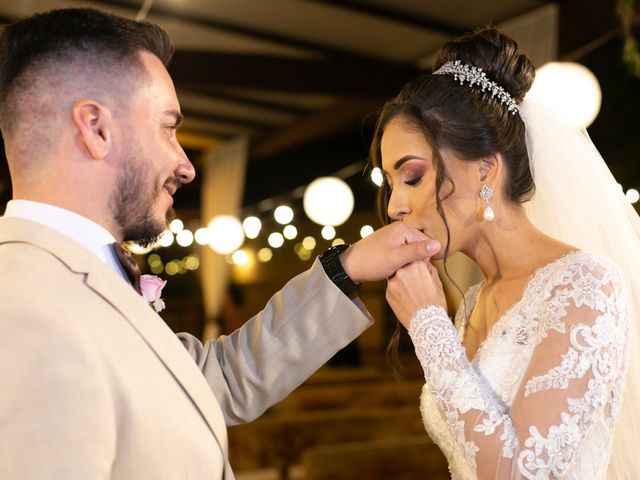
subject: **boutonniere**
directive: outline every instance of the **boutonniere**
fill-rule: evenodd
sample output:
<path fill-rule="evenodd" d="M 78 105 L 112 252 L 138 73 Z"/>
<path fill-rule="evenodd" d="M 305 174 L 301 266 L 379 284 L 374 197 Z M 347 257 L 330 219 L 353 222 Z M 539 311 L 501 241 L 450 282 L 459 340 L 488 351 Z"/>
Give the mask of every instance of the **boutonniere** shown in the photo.
<path fill-rule="evenodd" d="M 165 304 L 161 297 L 162 291 L 167 282 L 167 281 L 160 278 L 154 275 L 145 274 L 140 276 L 140 287 L 142 295 L 152 308 L 158 313 L 165 309 Z"/>

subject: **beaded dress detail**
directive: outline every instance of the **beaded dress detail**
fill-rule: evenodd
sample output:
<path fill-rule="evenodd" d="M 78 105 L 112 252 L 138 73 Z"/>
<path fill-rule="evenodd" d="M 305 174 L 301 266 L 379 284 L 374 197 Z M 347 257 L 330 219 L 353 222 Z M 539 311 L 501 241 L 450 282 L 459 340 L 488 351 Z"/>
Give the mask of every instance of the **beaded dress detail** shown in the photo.
<path fill-rule="evenodd" d="M 421 396 L 421 411 L 426 430 L 447 457 L 452 478 L 456 480 L 483 478 L 545 479 L 550 478 L 581 479 L 606 479 L 615 422 L 620 409 L 628 358 L 628 310 L 625 290 L 617 266 L 604 256 L 580 252 L 573 252 L 540 268 L 529 280 L 520 299 L 494 325 L 470 362 L 462 344 L 466 327 L 464 315 L 460 311 L 453 324 L 442 307 L 429 306 L 416 312 L 410 321 L 409 332 L 424 371 L 426 383 Z M 468 309 L 472 309 L 479 286 L 474 286 L 466 294 Z"/>

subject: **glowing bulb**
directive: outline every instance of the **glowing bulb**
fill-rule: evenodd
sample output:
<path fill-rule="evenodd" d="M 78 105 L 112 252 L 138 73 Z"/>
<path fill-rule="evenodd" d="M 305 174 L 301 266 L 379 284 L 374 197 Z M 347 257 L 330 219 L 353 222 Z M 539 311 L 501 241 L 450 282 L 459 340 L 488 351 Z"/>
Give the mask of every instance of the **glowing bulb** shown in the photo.
<path fill-rule="evenodd" d="M 278 223 L 284 225 L 288 224 L 292 221 L 294 214 L 292 209 L 287 206 L 283 205 L 276 208 L 274 212 L 274 217 Z"/>
<path fill-rule="evenodd" d="M 254 216 L 250 216 L 245 218 L 242 224 L 246 237 L 250 239 L 254 239 L 258 237 L 262 227 L 262 224 L 259 218 Z"/>
<path fill-rule="evenodd" d="M 282 234 L 278 232 L 274 232 L 269 235 L 268 240 L 268 244 L 273 248 L 277 248 L 281 247 L 284 243 L 284 238 Z"/>
<path fill-rule="evenodd" d="M 174 236 L 172 232 L 168 230 L 165 230 L 161 235 L 159 238 L 157 243 L 162 247 L 168 247 L 172 245 L 174 241 Z"/>
<path fill-rule="evenodd" d="M 377 167 L 376 167 L 371 170 L 371 179 L 374 184 L 379 187 L 383 185 L 384 177 L 381 169 Z"/>
<path fill-rule="evenodd" d="M 245 238 L 244 231 L 240 222 L 236 217 L 229 215 L 220 215 L 211 220 L 207 227 L 211 235 L 211 239 L 209 244 L 214 251 L 223 255 L 232 253 L 241 247 Z"/>
<path fill-rule="evenodd" d="M 288 225 L 284 228 L 283 233 L 285 238 L 289 240 L 295 239 L 296 238 L 298 233 L 297 228 L 293 225 Z"/>
<path fill-rule="evenodd" d="M 309 236 L 308 236 L 303 239 L 302 244 L 302 245 L 306 250 L 311 251 L 316 247 L 316 241 L 313 237 Z"/>
<path fill-rule="evenodd" d="M 597 116 L 601 105 L 601 89 L 597 79 L 593 73 L 583 65 L 571 62 L 549 62 L 536 71 L 535 80 L 526 98 L 531 99 L 544 103 L 560 112 L 565 118 L 578 127 L 588 127 Z"/>
<path fill-rule="evenodd" d="M 130 253 L 138 255 L 143 255 L 150 252 L 155 246 L 156 245 L 151 245 L 144 247 L 134 242 L 128 242 L 127 245 L 127 249 Z"/>
<path fill-rule="evenodd" d="M 335 228 L 332 226 L 328 225 L 324 227 L 323 227 L 321 231 L 321 233 L 322 237 L 326 240 L 331 240 L 335 237 L 336 233 Z"/>
<path fill-rule="evenodd" d="M 259 250 L 257 255 L 260 262 L 265 263 L 271 260 L 273 256 L 273 252 L 270 248 L 264 247 Z"/>
<path fill-rule="evenodd" d="M 200 227 L 202 228 L 197 229 L 194 236 L 196 242 L 200 245 L 206 245 L 210 242 L 211 238 L 211 234 L 209 230 L 205 227 Z"/>
<path fill-rule="evenodd" d="M 626 193 L 626 197 L 629 202 L 633 204 L 639 201 L 640 199 L 640 192 L 638 192 L 638 190 L 631 188 L 633 189 L 629 189 Z"/>
<path fill-rule="evenodd" d="M 364 225 L 360 230 L 360 232 L 361 238 L 365 238 L 370 235 L 374 232 L 374 229 L 369 225 Z"/>
<path fill-rule="evenodd" d="M 232 260 L 235 265 L 243 266 L 248 264 L 249 260 L 249 256 L 245 250 L 236 250 L 232 255 Z"/>
<path fill-rule="evenodd" d="M 347 183 L 340 179 L 335 177 L 320 177 L 313 181 L 309 185 L 305 190 L 303 198 L 303 204 L 304 210 L 308 217 L 317 224 L 337 226 L 343 224 L 350 216 L 353 211 L 354 205 L 354 198 L 351 190 Z"/>
<path fill-rule="evenodd" d="M 188 255 L 184 260 L 185 267 L 189 270 L 194 271 L 198 269 L 200 264 L 199 259 L 197 256 L 193 255 Z"/>
<path fill-rule="evenodd" d="M 169 229 L 175 234 L 179 233 L 180 232 L 184 229 L 184 225 L 181 219 L 175 219 L 171 221 L 169 225 Z"/>
<path fill-rule="evenodd" d="M 335 238 L 332 242 L 332 246 L 335 246 L 345 244 L 345 241 L 341 238 Z"/>
<path fill-rule="evenodd" d="M 185 229 L 181 231 L 176 235 L 176 241 L 179 245 L 183 247 L 187 247 L 191 245 L 193 243 L 194 237 L 193 233 L 189 230 Z"/>

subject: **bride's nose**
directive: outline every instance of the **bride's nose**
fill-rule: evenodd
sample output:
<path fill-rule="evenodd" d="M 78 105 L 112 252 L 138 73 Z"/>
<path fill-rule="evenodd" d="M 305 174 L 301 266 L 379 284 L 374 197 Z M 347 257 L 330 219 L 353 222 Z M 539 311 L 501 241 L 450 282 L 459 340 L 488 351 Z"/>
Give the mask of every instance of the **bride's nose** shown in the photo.
<path fill-rule="evenodd" d="M 387 209 L 388 216 L 395 221 L 401 221 L 404 217 L 410 213 L 410 209 L 406 200 L 405 196 L 401 194 L 396 190 L 391 193 Z"/>

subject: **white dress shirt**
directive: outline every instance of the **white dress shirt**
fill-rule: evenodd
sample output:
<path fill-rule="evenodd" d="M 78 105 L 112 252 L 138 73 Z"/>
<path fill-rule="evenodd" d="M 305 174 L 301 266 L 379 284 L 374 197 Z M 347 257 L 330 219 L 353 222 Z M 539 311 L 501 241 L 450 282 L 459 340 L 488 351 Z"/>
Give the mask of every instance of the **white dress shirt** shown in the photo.
<path fill-rule="evenodd" d="M 126 281 L 130 282 L 111 245 L 116 241 L 112 234 L 101 226 L 85 217 L 65 209 L 47 204 L 28 200 L 10 200 L 7 205 L 4 216 L 8 217 L 21 218 L 39 223 L 49 227 L 69 237 L 82 245 L 110 267 Z"/>

